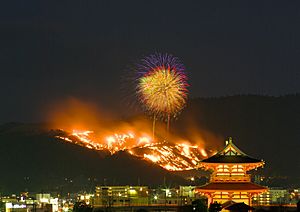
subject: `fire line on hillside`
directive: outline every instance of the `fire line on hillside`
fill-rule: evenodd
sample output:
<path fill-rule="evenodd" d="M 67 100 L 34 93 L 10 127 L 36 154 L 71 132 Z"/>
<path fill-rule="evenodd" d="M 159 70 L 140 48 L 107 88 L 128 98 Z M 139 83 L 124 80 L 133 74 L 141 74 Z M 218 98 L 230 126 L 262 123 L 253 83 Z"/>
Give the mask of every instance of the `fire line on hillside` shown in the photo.
<path fill-rule="evenodd" d="M 95 138 L 93 131 L 74 130 L 71 132 L 61 130 L 64 135 L 55 136 L 62 141 L 68 142 L 98 151 L 107 150 L 112 154 L 113 154 L 119 151 L 126 151 L 130 154 L 148 161 L 150 161 L 170 171 L 178 171 L 195 169 L 200 161 L 208 156 L 208 155 L 204 148 L 197 145 L 192 145 L 185 141 L 176 143 L 172 143 L 167 141 L 153 141 L 151 137 L 147 135 L 137 136 L 131 132 L 110 135 L 101 139 Z"/>

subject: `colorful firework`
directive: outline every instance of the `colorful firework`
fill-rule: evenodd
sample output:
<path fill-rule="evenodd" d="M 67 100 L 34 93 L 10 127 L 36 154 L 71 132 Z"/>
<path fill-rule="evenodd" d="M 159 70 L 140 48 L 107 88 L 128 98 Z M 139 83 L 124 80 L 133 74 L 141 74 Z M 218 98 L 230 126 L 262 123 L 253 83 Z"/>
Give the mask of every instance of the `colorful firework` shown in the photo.
<path fill-rule="evenodd" d="M 140 64 L 137 65 L 138 75 L 137 81 L 136 92 L 140 101 L 145 108 L 151 113 L 155 116 L 157 116 L 169 121 L 170 117 L 175 117 L 182 110 L 186 103 L 188 90 L 187 77 L 185 73 L 185 69 L 183 65 L 178 58 L 168 54 L 153 54 L 143 59 Z"/>

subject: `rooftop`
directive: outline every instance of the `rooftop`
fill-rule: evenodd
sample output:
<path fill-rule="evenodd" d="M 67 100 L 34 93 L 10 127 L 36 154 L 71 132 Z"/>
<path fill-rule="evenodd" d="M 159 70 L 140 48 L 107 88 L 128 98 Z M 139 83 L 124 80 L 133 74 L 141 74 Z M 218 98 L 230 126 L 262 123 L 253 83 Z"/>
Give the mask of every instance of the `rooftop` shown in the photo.
<path fill-rule="evenodd" d="M 207 191 L 222 190 L 241 191 L 250 191 L 248 190 L 256 191 L 267 190 L 267 188 L 250 182 L 243 182 L 235 183 L 233 182 L 225 183 L 221 182 L 223 183 L 209 183 L 196 189 L 201 192 Z"/>
<path fill-rule="evenodd" d="M 220 151 L 214 155 L 208 158 L 201 161 L 201 163 L 263 163 L 263 161 L 258 159 L 253 158 L 247 155 L 234 145 L 231 138 L 229 138 L 229 141 L 226 141 L 226 145 L 223 150 Z"/>

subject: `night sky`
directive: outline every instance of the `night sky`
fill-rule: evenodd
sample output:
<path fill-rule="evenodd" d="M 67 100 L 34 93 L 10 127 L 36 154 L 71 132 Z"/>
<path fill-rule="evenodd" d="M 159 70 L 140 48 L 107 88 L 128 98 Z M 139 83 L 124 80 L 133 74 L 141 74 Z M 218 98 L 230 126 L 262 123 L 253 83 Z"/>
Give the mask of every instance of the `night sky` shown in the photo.
<path fill-rule="evenodd" d="M 122 108 L 122 89 L 127 89 L 119 83 L 126 74 L 127 67 L 144 56 L 157 52 L 170 53 L 180 58 L 186 66 L 191 86 L 191 97 L 204 97 L 243 94 L 282 95 L 300 92 L 300 7 L 297 1 L 147 1 L 112 1 L 76 1 L 47 1 L 18 0 L 14 1 L 1 1 L 0 6 L 0 93 L 1 97 L 0 112 L 0 123 L 11 121 L 44 121 L 44 107 L 71 97 L 91 102 L 102 107 L 116 110 Z"/>

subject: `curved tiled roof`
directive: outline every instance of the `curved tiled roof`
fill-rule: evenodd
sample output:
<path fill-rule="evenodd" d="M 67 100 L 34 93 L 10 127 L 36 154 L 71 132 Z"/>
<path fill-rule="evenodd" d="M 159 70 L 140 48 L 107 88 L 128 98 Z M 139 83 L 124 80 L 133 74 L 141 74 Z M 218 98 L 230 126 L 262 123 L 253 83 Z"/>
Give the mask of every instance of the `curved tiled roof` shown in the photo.
<path fill-rule="evenodd" d="M 234 145 L 231 138 L 228 139 L 230 140 L 225 142 L 227 142 L 226 145 L 223 150 L 220 151 L 216 154 L 208 158 L 201 161 L 201 163 L 259 163 L 264 161 L 260 160 L 251 157 L 247 155 Z"/>
<path fill-rule="evenodd" d="M 225 183 L 217 183 L 213 182 L 197 188 L 197 190 L 201 192 L 201 190 L 205 191 L 212 190 L 233 190 L 231 191 L 238 190 L 240 191 L 243 190 L 247 191 L 251 190 L 255 191 L 256 190 L 266 190 L 267 188 L 253 183 L 251 182 L 241 182 L 235 183 L 231 182 Z"/>
<path fill-rule="evenodd" d="M 236 155 L 232 156 L 222 155 L 217 154 L 209 158 L 203 160 L 200 162 L 211 163 L 255 163 L 262 162 L 261 160 L 255 159 L 250 157 L 246 155 Z"/>

